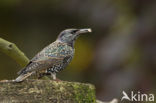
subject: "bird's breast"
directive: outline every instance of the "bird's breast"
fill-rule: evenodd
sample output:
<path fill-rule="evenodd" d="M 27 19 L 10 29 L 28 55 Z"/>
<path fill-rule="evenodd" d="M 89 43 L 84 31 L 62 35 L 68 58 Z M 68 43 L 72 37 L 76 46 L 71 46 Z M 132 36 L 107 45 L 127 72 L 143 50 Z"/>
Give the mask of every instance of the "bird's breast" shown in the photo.
<path fill-rule="evenodd" d="M 56 43 L 51 46 L 52 47 L 47 48 L 47 51 L 46 49 L 45 54 L 49 55 L 47 56 L 58 57 L 64 57 L 68 55 L 69 55 L 73 56 L 74 54 L 74 49 L 66 44 L 64 43 Z"/>

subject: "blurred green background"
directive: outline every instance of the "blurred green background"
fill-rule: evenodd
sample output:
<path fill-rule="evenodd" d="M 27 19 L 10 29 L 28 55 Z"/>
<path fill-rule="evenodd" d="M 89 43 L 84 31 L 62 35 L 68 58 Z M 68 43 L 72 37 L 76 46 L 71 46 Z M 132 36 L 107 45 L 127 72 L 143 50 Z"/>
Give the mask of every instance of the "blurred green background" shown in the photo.
<path fill-rule="evenodd" d="M 93 33 L 89 33 L 80 37 L 75 44 L 76 52 L 74 59 L 70 65 L 63 71 L 57 74 L 61 80 L 70 81 L 86 82 L 93 83 L 96 87 L 97 98 L 101 100 L 110 100 L 114 98 L 120 99 L 123 90 L 127 92 L 134 91 L 139 91 L 142 93 L 156 93 L 156 23 L 156 0 L 63 0 L 0 0 L 0 37 L 16 44 L 28 57 L 30 59 L 43 48 L 55 40 L 58 34 L 63 30 L 69 28 L 92 28 Z M 0 79 L 13 79 L 17 77 L 17 72 L 22 68 L 17 63 L 1 52 L 0 53 Z"/>

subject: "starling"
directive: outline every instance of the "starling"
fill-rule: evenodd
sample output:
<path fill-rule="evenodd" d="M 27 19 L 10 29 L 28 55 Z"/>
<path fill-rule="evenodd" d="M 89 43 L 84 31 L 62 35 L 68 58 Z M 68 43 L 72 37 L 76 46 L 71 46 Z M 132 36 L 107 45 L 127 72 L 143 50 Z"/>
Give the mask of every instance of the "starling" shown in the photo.
<path fill-rule="evenodd" d="M 40 75 L 39 77 L 43 75 L 41 74 L 50 74 L 53 79 L 56 80 L 56 73 L 57 73 L 65 68 L 69 63 L 72 59 L 74 54 L 75 48 L 74 50 L 74 45 L 75 41 L 79 36 L 79 34 L 84 33 L 91 32 L 91 29 L 67 29 L 63 31 L 62 31 L 57 38 L 55 42 L 52 43 L 46 47 L 41 51 L 34 57 L 32 58 L 25 68 L 24 68 L 18 72 L 18 76 L 19 75 L 15 80 L 15 82 L 20 82 L 24 80 L 34 74 L 38 74 Z"/>

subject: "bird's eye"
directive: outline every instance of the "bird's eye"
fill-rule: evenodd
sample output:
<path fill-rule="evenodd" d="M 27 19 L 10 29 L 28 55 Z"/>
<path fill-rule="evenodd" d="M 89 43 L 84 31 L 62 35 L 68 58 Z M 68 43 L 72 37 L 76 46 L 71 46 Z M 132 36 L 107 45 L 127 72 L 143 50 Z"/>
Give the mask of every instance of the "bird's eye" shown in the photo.
<path fill-rule="evenodd" d="M 73 30 L 72 32 L 71 30 L 71 34 L 75 34 L 78 30 Z"/>

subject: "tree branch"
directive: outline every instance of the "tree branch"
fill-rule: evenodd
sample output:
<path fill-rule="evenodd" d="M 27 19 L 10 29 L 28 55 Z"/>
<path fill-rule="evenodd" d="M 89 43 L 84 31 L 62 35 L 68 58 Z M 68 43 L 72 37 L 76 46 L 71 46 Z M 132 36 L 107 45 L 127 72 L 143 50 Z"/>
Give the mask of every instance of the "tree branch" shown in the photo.
<path fill-rule="evenodd" d="M 1 38 L 0 39 L 0 50 L 4 53 L 9 56 L 13 59 L 19 64 L 23 67 L 27 65 L 25 64 L 28 64 L 29 60 L 25 55 L 15 44 L 5 40 Z"/>

